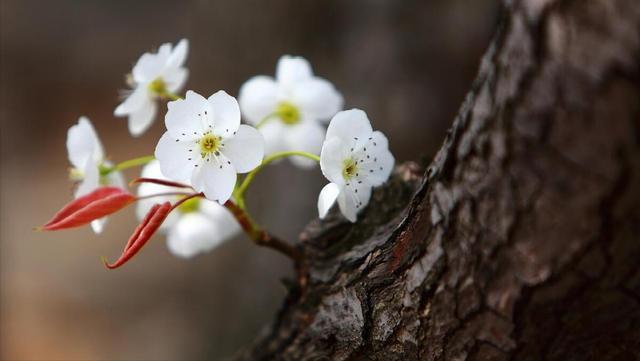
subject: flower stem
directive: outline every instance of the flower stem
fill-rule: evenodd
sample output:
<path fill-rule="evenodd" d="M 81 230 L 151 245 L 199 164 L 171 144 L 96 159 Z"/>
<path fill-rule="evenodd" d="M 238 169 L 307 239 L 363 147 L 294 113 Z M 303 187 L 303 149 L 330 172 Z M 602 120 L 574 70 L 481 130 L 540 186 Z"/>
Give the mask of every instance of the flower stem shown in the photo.
<path fill-rule="evenodd" d="M 171 92 L 166 91 L 159 94 L 160 96 L 161 97 L 171 101 L 180 100 L 178 99 L 183 99 L 183 97 Z"/>
<path fill-rule="evenodd" d="M 234 216 L 247 235 L 253 240 L 256 245 L 273 249 L 291 258 L 297 265 L 302 261 L 302 255 L 297 248 L 263 230 L 254 222 L 246 211 L 231 200 L 228 200 L 224 205 Z"/>
<path fill-rule="evenodd" d="M 148 199 L 156 197 L 173 196 L 193 196 L 193 192 L 165 192 L 163 193 L 158 193 L 140 197 L 137 198 L 138 202 L 140 200 Z"/>
<path fill-rule="evenodd" d="M 122 171 L 134 167 L 144 165 L 150 162 L 156 158 L 153 156 L 145 156 L 141 157 L 135 158 L 121 162 L 112 167 L 107 169 L 107 174 L 116 171 Z"/>
<path fill-rule="evenodd" d="M 268 156 L 263 160 L 262 164 L 249 173 L 247 175 L 239 186 L 234 193 L 234 197 L 240 207 L 244 210 L 244 194 L 249 186 L 252 182 L 258 172 L 264 167 L 270 163 L 279 159 L 292 156 L 300 156 L 308 158 L 318 162 L 320 161 L 320 157 L 314 154 L 306 152 L 300 151 L 284 151 L 274 153 Z"/>
<path fill-rule="evenodd" d="M 279 115 L 275 112 L 270 114 L 269 114 L 257 123 L 255 127 L 259 129 L 259 128 L 263 126 L 268 122 L 276 118 Z"/>

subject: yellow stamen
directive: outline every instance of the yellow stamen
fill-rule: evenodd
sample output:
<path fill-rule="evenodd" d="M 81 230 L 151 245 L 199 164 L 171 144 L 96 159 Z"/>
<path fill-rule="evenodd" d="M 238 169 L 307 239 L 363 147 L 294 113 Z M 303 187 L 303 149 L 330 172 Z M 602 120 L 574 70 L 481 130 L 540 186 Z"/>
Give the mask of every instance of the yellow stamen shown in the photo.
<path fill-rule="evenodd" d="M 344 160 L 342 174 L 344 179 L 348 181 L 349 180 L 357 174 L 358 172 L 357 164 L 353 158 L 349 158 L 349 159 Z"/>
<path fill-rule="evenodd" d="M 75 182 L 80 181 L 82 181 L 84 178 L 84 173 L 82 170 L 75 168 L 70 168 L 69 171 L 69 176 L 70 180 Z"/>
<path fill-rule="evenodd" d="M 276 109 L 275 113 L 281 120 L 284 124 L 288 125 L 292 125 L 296 124 L 300 122 L 301 115 L 299 109 L 294 105 L 288 102 L 284 101 L 279 103 Z"/>
<path fill-rule="evenodd" d="M 216 156 L 220 147 L 221 138 L 215 136 L 210 133 L 206 133 L 200 140 L 200 145 L 201 151 L 200 151 L 202 158 L 206 158 L 210 154 L 214 152 Z"/>
<path fill-rule="evenodd" d="M 151 93 L 160 96 L 165 96 L 163 95 L 167 93 L 166 83 L 163 79 L 159 77 L 154 80 L 150 83 L 149 82 L 148 88 Z"/>

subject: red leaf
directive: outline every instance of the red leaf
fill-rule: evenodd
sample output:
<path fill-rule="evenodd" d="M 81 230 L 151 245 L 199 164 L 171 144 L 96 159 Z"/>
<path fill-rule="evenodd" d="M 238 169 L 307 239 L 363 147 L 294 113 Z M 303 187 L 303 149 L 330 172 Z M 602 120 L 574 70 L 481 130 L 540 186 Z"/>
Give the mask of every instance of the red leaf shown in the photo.
<path fill-rule="evenodd" d="M 141 223 L 135 230 L 131 237 L 129 239 L 120 258 L 110 265 L 107 260 L 103 258 L 106 268 L 113 269 L 120 267 L 138 253 L 151 237 L 159 228 L 173 208 L 169 202 L 166 202 L 161 205 L 156 204 L 151 208 Z"/>
<path fill-rule="evenodd" d="M 42 227 L 43 230 L 57 230 L 71 228 L 81 226 L 89 223 L 92 221 L 113 213 L 123 208 L 136 200 L 136 197 L 121 188 L 113 187 L 100 187 L 92 192 L 74 200 L 68 204 L 55 214 L 53 218 Z"/>

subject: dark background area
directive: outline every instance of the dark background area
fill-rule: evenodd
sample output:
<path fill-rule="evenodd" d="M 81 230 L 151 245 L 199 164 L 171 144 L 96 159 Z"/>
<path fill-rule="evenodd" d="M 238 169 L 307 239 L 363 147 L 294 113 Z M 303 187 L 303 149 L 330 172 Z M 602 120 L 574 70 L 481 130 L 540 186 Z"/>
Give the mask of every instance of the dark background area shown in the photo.
<path fill-rule="evenodd" d="M 117 271 L 106 271 L 99 256 L 116 257 L 137 222 L 131 208 L 113 217 L 102 235 L 96 237 L 89 228 L 53 233 L 38 233 L 31 231 L 71 198 L 65 143 L 67 129 L 82 115 L 87 115 L 94 123 L 111 160 L 118 161 L 151 153 L 164 128 L 161 116 L 142 138 L 129 137 L 125 119 L 112 117 L 125 76 L 142 53 L 185 37 L 191 41 L 187 65 L 191 74 L 186 88 L 208 95 L 222 88 L 234 96 L 243 82 L 255 74 L 274 75 L 276 60 L 283 54 L 303 55 L 312 63 L 315 73 L 332 81 L 346 98 L 345 108 L 359 107 L 367 111 L 374 127 L 386 133 L 398 162 L 432 155 L 438 149 L 472 80 L 495 26 L 498 6 L 492 0 L 379 1 L 70 1 L 0 0 L 0 148 L 1 152 L 0 245 L 0 357 L 13 360 L 90 359 L 218 359 L 230 355 L 251 341 L 276 311 L 286 292 L 279 279 L 290 275 L 290 262 L 272 251 L 257 248 L 241 235 L 210 253 L 186 261 L 169 255 L 162 236 L 156 236 L 134 261 Z M 318 170 L 302 171 L 284 162 L 260 174 L 247 199 L 257 219 L 278 235 L 293 241 L 306 223 L 316 217 L 316 198 L 325 181 Z M 127 173 L 128 180 L 138 175 L 135 169 Z"/>

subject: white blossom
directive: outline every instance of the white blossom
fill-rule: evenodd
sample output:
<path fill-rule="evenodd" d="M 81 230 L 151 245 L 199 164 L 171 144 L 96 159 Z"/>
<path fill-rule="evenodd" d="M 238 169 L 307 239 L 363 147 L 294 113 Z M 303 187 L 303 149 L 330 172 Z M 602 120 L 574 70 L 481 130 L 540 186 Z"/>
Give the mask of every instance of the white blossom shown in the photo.
<path fill-rule="evenodd" d="M 297 150 L 316 154 L 320 152 L 325 133 L 323 122 L 327 121 L 337 112 L 342 109 L 343 97 L 330 82 L 322 78 L 314 76 L 310 64 L 303 57 L 283 56 L 278 61 L 275 79 L 268 76 L 255 76 L 244 83 L 239 92 L 239 102 L 245 119 L 250 123 L 256 125 L 260 124 L 259 129 L 265 138 L 267 155 L 279 151 Z M 291 157 L 293 164 L 306 167 L 315 165 L 314 161 L 300 157 Z"/>
<path fill-rule="evenodd" d="M 114 111 L 115 116 L 128 117 L 129 132 L 134 136 L 138 136 L 145 132 L 153 122 L 157 112 L 156 98 L 164 96 L 168 93 L 176 93 L 184 84 L 188 75 L 188 70 L 183 67 L 188 51 L 188 43 L 187 39 L 183 39 L 174 47 L 169 43 L 162 44 L 156 53 L 144 53 L 139 59 L 133 68 L 130 80 L 132 90 L 128 96 Z"/>
<path fill-rule="evenodd" d="M 264 156 L 264 141 L 262 135 L 253 127 L 246 125 L 240 125 L 240 113 L 237 100 L 223 91 L 219 91 L 207 99 L 192 91 L 188 91 L 184 100 L 177 100 L 169 103 L 165 121 L 167 130 L 159 141 L 155 151 L 155 156 L 159 161 L 162 172 L 166 177 L 178 181 L 189 181 L 198 192 L 203 192 L 208 199 L 224 204 L 230 197 L 236 183 L 238 173 L 246 173 L 260 165 Z"/>
<path fill-rule="evenodd" d="M 179 206 L 174 212 L 170 213 L 159 230 L 167 236 L 167 245 L 170 252 L 179 257 L 189 258 L 201 253 L 208 252 L 232 237 L 238 233 L 240 228 L 234 217 L 227 209 L 215 202 L 201 198 L 192 198 Z M 160 196 L 140 200 L 137 205 L 136 211 L 138 218 L 142 220 L 151 207 L 156 203 L 168 201 L 173 203 L 179 200 L 181 196 Z M 163 186 L 151 183 L 142 183 L 138 189 L 138 196 L 143 197 L 163 193 L 184 191 L 184 189 Z M 168 179 L 162 175 L 159 161 L 152 161 L 144 167 L 141 176 L 147 178 Z"/>
<path fill-rule="evenodd" d="M 331 207 L 337 200 L 341 213 L 350 221 L 354 223 L 357 219 L 357 215 L 368 203 L 371 196 L 372 188 L 379 186 L 388 180 L 394 165 L 394 158 L 388 148 L 388 141 L 384 134 L 378 131 L 373 131 L 366 113 L 358 108 L 340 112 L 334 116 L 329 125 L 325 142 L 322 147 L 320 164 L 323 175 L 331 182 L 321 190 L 318 201 L 318 209 L 320 218 L 324 218 Z"/>
<path fill-rule="evenodd" d="M 76 198 L 83 196 L 91 192 L 100 186 L 116 186 L 124 189 L 126 186 L 121 172 L 113 171 L 103 174 L 105 170 L 110 168 L 113 165 L 105 159 L 103 147 L 89 119 L 83 116 L 79 118 L 78 123 L 69 128 L 66 143 L 69 160 L 72 165 L 70 172 L 70 178 L 78 184 L 74 194 Z M 91 222 L 91 226 L 95 233 L 101 233 L 106 222 L 106 217 Z"/>

